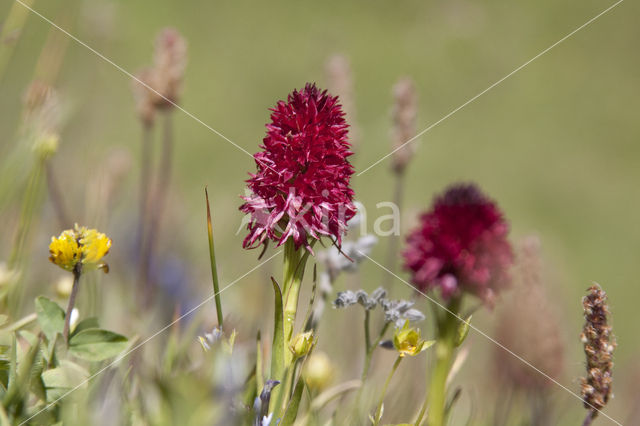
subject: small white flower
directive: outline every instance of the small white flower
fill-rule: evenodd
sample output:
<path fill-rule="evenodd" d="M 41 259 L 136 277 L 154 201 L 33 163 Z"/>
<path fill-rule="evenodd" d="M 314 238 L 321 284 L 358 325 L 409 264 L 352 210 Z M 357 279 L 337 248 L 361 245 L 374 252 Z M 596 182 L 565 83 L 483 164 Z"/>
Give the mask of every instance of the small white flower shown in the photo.
<path fill-rule="evenodd" d="M 271 413 L 267 415 L 269 416 L 263 416 L 261 424 L 261 426 L 270 426 L 273 416 L 273 412 Z"/>
<path fill-rule="evenodd" d="M 75 327 L 77 324 L 79 316 L 79 312 L 77 308 L 73 308 L 73 309 L 70 316 L 70 329 L 72 332 L 75 328 Z"/>

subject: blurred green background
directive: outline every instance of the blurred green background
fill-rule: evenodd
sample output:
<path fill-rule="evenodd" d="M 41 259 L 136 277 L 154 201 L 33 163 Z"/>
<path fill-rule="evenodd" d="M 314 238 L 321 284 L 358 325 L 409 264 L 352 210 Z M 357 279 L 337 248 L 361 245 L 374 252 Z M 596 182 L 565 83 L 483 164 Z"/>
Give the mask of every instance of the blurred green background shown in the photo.
<path fill-rule="evenodd" d="M 33 7 L 131 73 L 150 63 L 155 34 L 166 25 L 176 27 L 189 41 L 189 58 L 181 106 L 252 154 L 258 149 L 269 114 L 268 107 L 309 80 L 326 86 L 325 62 L 332 54 L 341 53 L 351 61 L 360 141 L 353 163 L 361 171 L 390 151 L 391 87 L 400 76 L 413 77 L 419 94 L 419 130 L 430 125 L 614 3 L 610 1 L 416 1 L 181 1 L 35 0 Z M 640 253 L 640 166 L 640 133 L 639 12 L 638 3 L 627 0 L 421 137 L 406 179 L 406 198 L 402 227 L 406 230 L 439 190 L 454 180 L 476 180 L 503 208 L 512 226 L 513 239 L 532 233 L 540 234 L 545 259 L 553 277 L 548 289 L 562 315 L 568 357 L 562 383 L 577 392 L 584 365 L 578 335 L 582 322 L 580 298 L 592 281 L 598 281 L 609 294 L 618 349 L 616 353 L 615 398 L 605 412 L 623 423 L 631 411 L 629 403 L 638 392 L 637 375 L 640 366 L 638 258 Z M 114 211 L 103 212 L 103 231 L 122 236 L 135 221 L 140 143 L 140 127 L 135 115 L 130 77 L 70 39 L 55 84 L 68 108 L 59 152 L 53 159 L 67 204 L 79 221 L 92 226 L 91 202 L 86 185 L 116 148 L 133 157 Z M 242 217 L 237 210 L 247 174 L 255 168 L 251 158 L 185 114 L 176 113 L 176 147 L 170 205 L 160 241 L 166 250 L 188 265 L 193 276 L 191 292 L 202 297 L 210 291 L 204 216 L 203 187 L 209 184 L 223 286 L 256 264 L 257 253 L 241 249 L 244 232 L 235 235 Z M 0 83 L 0 154 L 5 157 L 14 143 L 23 97 L 52 26 L 31 13 Z M 256 323 L 268 331 L 270 301 L 264 272 L 253 274 L 223 294 L 226 309 L 250 336 Z M 393 185 L 388 159 L 352 181 L 358 198 L 373 218 L 389 211 L 376 209 L 376 203 L 390 199 Z M 466 382 L 481 393 L 487 385 L 491 344 L 478 335 L 473 337 L 473 354 L 465 366 Z M 33 252 L 42 258 L 38 278 L 53 281 L 59 273 L 45 262 L 49 236 L 60 232 L 47 206 L 34 238 Z M 568 403 L 557 424 L 576 424 L 583 414 L 577 401 L 560 388 L 552 387 L 549 394 Z M 364 266 L 363 286 L 372 290 L 386 279 L 384 271 L 369 263 Z M 2 257 L 8 254 L 14 222 L 9 212 L 0 226 Z M 479 313 L 476 325 L 492 334 L 492 312 Z M 331 346 L 332 338 L 326 336 L 325 349 L 341 358 L 350 352 Z M 345 317 L 330 310 L 326 327 L 339 326 Z M 384 263 L 386 242 L 383 238 L 372 257 Z M 2 0 L 0 17 L 6 16 L 14 2 Z M 410 294 L 398 280 L 393 295 Z M 354 322 L 353 340 L 360 340 L 360 322 Z M 113 254 L 112 268 L 117 274 L 119 254 Z"/>

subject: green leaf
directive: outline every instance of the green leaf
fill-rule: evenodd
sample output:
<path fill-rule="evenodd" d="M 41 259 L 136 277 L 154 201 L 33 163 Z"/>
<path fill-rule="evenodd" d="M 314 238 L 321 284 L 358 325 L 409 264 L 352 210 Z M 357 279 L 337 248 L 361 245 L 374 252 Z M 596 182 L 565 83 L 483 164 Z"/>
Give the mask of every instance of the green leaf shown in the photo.
<path fill-rule="evenodd" d="M 271 278 L 273 286 L 275 298 L 274 321 L 274 332 L 272 348 L 270 379 L 275 380 L 282 380 L 284 372 L 284 331 L 283 308 L 283 303 L 281 289 L 276 281 L 273 277 Z"/>
<path fill-rule="evenodd" d="M 460 346 L 464 341 L 469 333 L 470 323 L 472 316 L 473 315 L 469 315 L 469 316 L 465 321 L 460 323 L 458 327 L 457 332 L 455 344 L 456 347 Z"/>
<path fill-rule="evenodd" d="M 284 339 L 284 319 L 282 293 L 280 288 L 275 279 L 271 277 L 273 286 L 275 299 L 274 310 L 274 331 L 271 355 L 271 360 L 270 379 L 282 382 L 284 375 L 285 366 Z M 280 386 L 273 390 L 271 401 L 278 401 L 282 386 Z"/>
<path fill-rule="evenodd" d="M 90 374 L 82 367 L 70 361 L 63 360 L 59 367 L 43 372 L 41 377 L 46 390 L 46 397 L 48 403 L 61 397 L 71 389 L 84 385 Z"/>
<path fill-rule="evenodd" d="M 95 329 L 99 328 L 99 325 L 97 317 L 89 317 L 79 322 L 75 327 L 72 333 L 71 334 L 72 337 L 77 334 L 87 329 Z"/>
<path fill-rule="evenodd" d="M 301 377 L 297 383 L 294 392 L 290 401 L 283 419 L 279 426 L 289 426 L 293 425 L 296 419 L 298 411 L 304 388 L 304 381 Z"/>
<path fill-rule="evenodd" d="M 57 304 L 44 296 L 40 296 L 35 299 L 36 312 L 39 324 L 43 332 L 49 341 L 53 340 L 56 333 L 63 333 L 65 318 L 65 311 Z"/>
<path fill-rule="evenodd" d="M 72 336 L 69 341 L 69 352 L 79 358 L 91 361 L 101 361 L 115 356 L 119 354 L 127 348 L 128 342 L 127 338 L 116 333 L 105 330 L 94 328 L 86 329 Z"/>
<path fill-rule="evenodd" d="M 3 314 L 0 314 L 0 326 L 3 326 L 8 320 L 8 316 Z"/>
<path fill-rule="evenodd" d="M 259 394 L 264 386 L 263 366 L 262 351 L 262 347 L 261 334 L 258 330 L 256 341 L 256 365 L 255 369 L 256 373 L 256 393 Z"/>

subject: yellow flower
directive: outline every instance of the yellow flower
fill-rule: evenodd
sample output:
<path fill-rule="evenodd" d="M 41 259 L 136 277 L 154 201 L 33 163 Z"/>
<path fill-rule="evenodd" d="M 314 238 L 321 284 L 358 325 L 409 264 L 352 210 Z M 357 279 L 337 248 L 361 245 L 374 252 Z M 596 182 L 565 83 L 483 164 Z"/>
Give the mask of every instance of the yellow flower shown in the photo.
<path fill-rule="evenodd" d="M 315 338 L 312 331 L 309 331 L 304 333 L 300 333 L 292 339 L 289 347 L 295 359 L 297 359 L 306 356 L 311 350 L 315 344 Z"/>
<path fill-rule="evenodd" d="M 68 271 L 75 271 L 78 264 L 85 270 L 98 269 L 103 269 L 105 273 L 108 272 L 108 265 L 101 260 L 109 252 L 112 242 L 105 234 L 101 233 L 94 229 L 88 229 L 85 227 L 80 227 L 76 224 L 74 229 L 66 230 L 61 233 L 59 237 L 53 237 L 49 249 L 51 255 L 49 258 L 51 262 Z"/>
<path fill-rule="evenodd" d="M 420 329 L 409 327 L 409 321 L 406 321 L 403 327 L 395 331 L 393 342 L 395 349 L 399 352 L 399 356 L 403 357 L 407 355 L 413 356 L 417 355 L 435 343 L 434 341 L 426 341 L 421 338 Z"/>

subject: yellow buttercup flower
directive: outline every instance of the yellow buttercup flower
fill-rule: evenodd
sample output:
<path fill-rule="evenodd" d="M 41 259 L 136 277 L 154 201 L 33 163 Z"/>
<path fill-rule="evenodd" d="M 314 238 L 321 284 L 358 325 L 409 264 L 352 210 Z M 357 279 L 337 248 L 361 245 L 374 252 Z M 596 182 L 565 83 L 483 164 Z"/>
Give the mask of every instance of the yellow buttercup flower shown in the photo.
<path fill-rule="evenodd" d="M 76 224 L 74 229 L 66 230 L 61 233 L 59 237 L 53 237 L 49 247 L 50 255 L 49 259 L 53 263 L 68 271 L 74 272 L 79 263 L 83 270 L 101 269 L 108 273 L 108 265 L 101 259 L 109 252 L 112 242 L 105 234 L 101 233 L 94 229 L 88 229 L 85 227 L 80 227 Z"/>
<path fill-rule="evenodd" d="M 434 341 L 426 341 L 422 339 L 420 329 L 409 327 L 409 323 L 407 320 L 401 329 L 396 330 L 393 340 L 394 347 L 398 352 L 400 357 L 403 357 L 407 355 L 413 356 L 417 355 L 435 343 Z"/>

